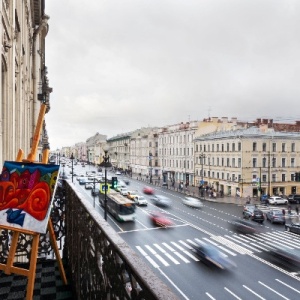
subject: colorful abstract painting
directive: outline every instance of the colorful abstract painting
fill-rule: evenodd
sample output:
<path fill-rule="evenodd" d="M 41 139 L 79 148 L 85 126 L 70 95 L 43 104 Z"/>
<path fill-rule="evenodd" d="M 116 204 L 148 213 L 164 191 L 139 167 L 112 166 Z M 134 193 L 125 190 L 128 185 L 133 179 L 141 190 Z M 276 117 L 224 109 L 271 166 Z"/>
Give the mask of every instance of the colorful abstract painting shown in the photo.
<path fill-rule="evenodd" d="M 47 228 L 48 221 L 50 214 L 51 206 L 56 187 L 59 171 L 59 165 L 51 165 L 32 163 L 24 163 L 20 162 L 6 161 L 4 164 L 0 177 L 0 225 L 11 226 L 9 227 L 19 228 L 41 233 L 45 233 Z"/>

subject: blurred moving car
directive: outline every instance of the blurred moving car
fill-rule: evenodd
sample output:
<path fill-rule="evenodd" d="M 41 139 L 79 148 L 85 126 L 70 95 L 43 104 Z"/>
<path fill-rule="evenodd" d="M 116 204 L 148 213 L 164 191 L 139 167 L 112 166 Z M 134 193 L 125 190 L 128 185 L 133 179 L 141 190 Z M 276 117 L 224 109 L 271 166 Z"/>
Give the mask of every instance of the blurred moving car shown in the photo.
<path fill-rule="evenodd" d="M 122 175 L 121 172 L 118 171 L 114 174 L 117 175 Z"/>
<path fill-rule="evenodd" d="M 300 201 L 300 195 L 298 194 L 290 194 L 290 196 L 289 194 L 287 198 L 289 202 L 290 203 L 298 203 L 299 205 Z"/>
<path fill-rule="evenodd" d="M 300 234 L 300 225 L 299 221 L 298 223 L 294 223 L 292 222 L 289 224 L 285 224 L 285 227 L 286 231 L 292 232 L 295 233 Z"/>
<path fill-rule="evenodd" d="M 89 183 L 85 183 L 85 189 L 91 189 L 95 186 L 93 185 L 95 184 L 91 183 L 87 182 Z"/>
<path fill-rule="evenodd" d="M 155 204 L 157 206 L 166 207 L 171 206 L 171 199 L 168 198 L 168 197 L 161 195 L 155 195 L 150 198 L 154 205 Z"/>
<path fill-rule="evenodd" d="M 119 191 L 121 195 L 126 196 L 127 196 L 128 191 L 127 188 L 120 188 Z"/>
<path fill-rule="evenodd" d="M 127 197 L 128 199 L 133 200 L 134 197 L 137 196 L 138 196 L 137 193 L 137 191 L 127 191 Z"/>
<path fill-rule="evenodd" d="M 234 219 L 236 220 L 229 221 L 230 226 L 232 230 L 240 233 L 247 234 L 252 234 L 257 232 L 258 231 L 257 226 L 253 224 L 248 221 L 243 220 L 239 219 Z"/>
<path fill-rule="evenodd" d="M 271 210 L 266 213 L 266 220 L 269 220 L 272 224 L 275 223 L 279 223 L 284 225 L 285 223 L 285 217 L 282 211 L 283 210 Z"/>
<path fill-rule="evenodd" d="M 269 250 L 269 254 L 274 258 L 279 261 L 284 263 L 285 264 L 290 264 L 297 267 L 300 267 L 300 249 L 294 249 L 288 248 L 281 246 L 277 246 Z"/>
<path fill-rule="evenodd" d="M 288 202 L 288 200 L 284 198 L 277 196 L 273 196 L 268 199 L 268 203 L 273 205 L 282 204 L 287 204 Z"/>
<path fill-rule="evenodd" d="M 173 224 L 173 222 L 164 214 L 160 212 L 154 212 L 149 214 L 150 219 L 154 225 L 162 227 L 166 227 L 174 225 Z"/>
<path fill-rule="evenodd" d="M 85 185 L 87 181 L 87 178 L 83 177 L 80 177 L 79 180 L 78 179 L 80 185 Z"/>
<path fill-rule="evenodd" d="M 146 198 L 142 196 L 136 195 L 138 196 L 134 196 L 132 200 L 138 205 L 140 206 L 143 205 L 147 206 L 148 202 Z"/>
<path fill-rule="evenodd" d="M 256 205 L 251 204 L 247 204 L 244 206 L 243 213 L 244 218 L 253 220 L 258 222 L 263 223 L 265 218 L 263 212 L 264 211 L 262 211 L 256 207 Z"/>
<path fill-rule="evenodd" d="M 143 188 L 143 193 L 147 194 L 148 195 L 153 195 L 154 193 L 154 192 L 153 188 L 146 186 Z"/>
<path fill-rule="evenodd" d="M 195 244 L 191 244 L 192 248 L 192 250 L 199 259 L 204 263 L 205 263 L 209 265 L 213 265 L 221 269 L 231 269 L 237 266 L 236 265 L 233 261 L 232 261 L 223 253 L 218 250 L 218 248 L 210 244 L 207 244 L 201 241 L 196 241 L 196 246 Z"/>
<path fill-rule="evenodd" d="M 198 199 L 191 197 L 185 197 L 182 199 L 182 203 L 188 206 L 196 208 L 201 208 L 203 207 L 203 203 Z"/>

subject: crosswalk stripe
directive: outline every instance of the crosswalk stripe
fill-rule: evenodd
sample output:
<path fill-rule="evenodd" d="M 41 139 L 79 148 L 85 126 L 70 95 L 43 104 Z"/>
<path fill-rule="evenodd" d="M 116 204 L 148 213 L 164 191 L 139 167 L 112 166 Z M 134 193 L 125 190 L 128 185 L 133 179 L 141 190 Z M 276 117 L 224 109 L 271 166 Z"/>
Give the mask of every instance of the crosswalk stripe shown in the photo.
<path fill-rule="evenodd" d="M 239 236 L 232 237 L 227 235 L 226 234 L 226 238 L 232 239 L 234 241 L 240 244 L 253 250 L 253 251 L 260 252 L 260 250 L 258 250 L 255 248 L 244 242 L 238 240 L 239 238 Z"/>
<path fill-rule="evenodd" d="M 185 254 L 193 259 L 193 260 L 198 261 L 200 260 L 197 258 L 185 249 L 183 248 L 179 245 L 173 242 L 171 242 L 171 243 Z"/>
<path fill-rule="evenodd" d="M 241 254 L 250 254 L 253 252 L 241 246 L 237 245 L 230 241 L 222 237 L 218 236 L 213 236 L 212 238 L 217 241 L 228 246 L 230 245 L 230 248 L 235 250 L 236 251 Z"/>
<path fill-rule="evenodd" d="M 140 246 L 136 246 L 136 247 L 143 256 L 152 264 L 154 268 L 159 268 L 159 265 L 145 252 Z"/>
<path fill-rule="evenodd" d="M 167 248 L 171 250 L 171 251 L 185 262 L 185 263 L 189 263 L 190 261 L 188 260 L 179 253 L 174 249 L 166 243 L 163 243 Z"/>
<path fill-rule="evenodd" d="M 157 252 L 148 245 L 145 245 L 146 248 L 160 261 L 161 261 L 161 264 L 162 262 L 164 266 L 169 266 L 168 262 L 163 259 Z"/>
<path fill-rule="evenodd" d="M 181 264 L 167 252 L 161 247 L 157 244 L 154 244 L 155 248 L 156 247 L 165 255 L 175 264 Z"/>

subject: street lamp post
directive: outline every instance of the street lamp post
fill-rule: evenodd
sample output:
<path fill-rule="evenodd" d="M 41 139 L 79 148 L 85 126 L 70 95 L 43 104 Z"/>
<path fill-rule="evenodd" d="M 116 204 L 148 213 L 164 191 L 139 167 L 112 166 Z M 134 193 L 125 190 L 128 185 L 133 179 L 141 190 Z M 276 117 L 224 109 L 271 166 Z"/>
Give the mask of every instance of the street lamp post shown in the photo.
<path fill-rule="evenodd" d="M 202 195 L 205 199 L 204 186 L 204 174 L 203 167 L 205 156 L 206 158 L 205 154 L 201 153 L 199 157 L 201 161 L 201 183 L 202 187 L 201 191 L 202 193 Z"/>
<path fill-rule="evenodd" d="M 70 158 L 72 162 L 71 166 L 72 172 L 72 184 L 73 182 L 74 172 L 74 168 L 73 164 L 74 158 L 73 153 L 71 153 L 71 157 Z"/>
<path fill-rule="evenodd" d="M 104 219 L 107 220 L 107 188 L 108 190 L 107 181 L 107 168 L 112 166 L 109 160 L 110 158 L 108 154 L 109 149 L 107 148 L 109 147 L 105 147 L 103 148 L 104 152 L 103 161 L 100 165 L 102 167 L 104 167 L 105 171 L 105 176 L 104 193 Z"/>

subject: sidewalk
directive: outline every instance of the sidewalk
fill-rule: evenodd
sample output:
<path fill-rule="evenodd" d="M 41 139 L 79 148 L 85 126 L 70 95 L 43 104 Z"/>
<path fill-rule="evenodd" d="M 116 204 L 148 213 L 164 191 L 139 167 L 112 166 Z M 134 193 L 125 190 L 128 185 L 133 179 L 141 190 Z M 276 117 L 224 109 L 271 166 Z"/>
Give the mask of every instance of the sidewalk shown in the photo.
<path fill-rule="evenodd" d="M 245 205 L 247 200 L 246 198 L 235 197 L 231 196 L 226 196 L 214 198 L 207 197 L 209 196 L 201 197 L 199 193 L 198 187 L 192 186 L 188 186 L 186 189 L 184 186 L 183 190 L 179 189 L 178 184 L 175 184 L 174 187 L 170 186 L 165 186 L 162 188 L 164 188 L 184 194 L 185 196 L 189 196 L 197 198 L 203 200 L 212 202 L 223 203 L 235 204 L 241 206 Z M 155 177 L 152 178 L 152 183 L 150 183 L 150 178 L 145 176 L 141 176 L 141 177 L 137 174 L 133 174 L 132 178 L 139 181 L 145 182 L 145 185 L 162 187 L 162 181 Z M 260 202 L 258 199 L 254 198 L 251 199 L 251 204 L 259 204 Z"/>

